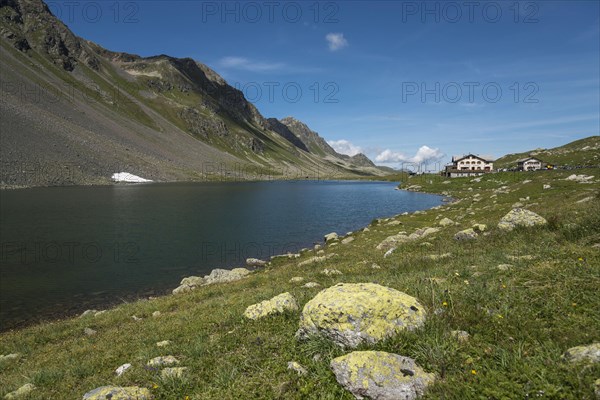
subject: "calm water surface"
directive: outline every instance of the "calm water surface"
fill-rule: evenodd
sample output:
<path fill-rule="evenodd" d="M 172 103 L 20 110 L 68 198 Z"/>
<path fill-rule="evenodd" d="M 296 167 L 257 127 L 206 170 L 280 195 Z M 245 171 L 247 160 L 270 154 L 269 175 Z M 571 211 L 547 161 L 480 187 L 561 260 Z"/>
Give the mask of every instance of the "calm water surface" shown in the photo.
<path fill-rule="evenodd" d="M 137 297 L 164 293 L 174 288 L 184 276 L 207 274 L 212 268 L 242 266 L 247 257 L 267 259 L 272 255 L 297 251 L 322 240 L 323 235 L 333 231 L 341 234 L 368 225 L 373 219 L 432 207 L 442 203 L 439 196 L 393 190 L 397 183 L 379 182 L 302 181 L 298 182 L 222 183 L 182 183 L 79 187 L 41 188 L 0 192 L 1 242 L 0 275 L 0 330 L 62 315 L 73 314 L 92 307 L 98 308 Z"/>

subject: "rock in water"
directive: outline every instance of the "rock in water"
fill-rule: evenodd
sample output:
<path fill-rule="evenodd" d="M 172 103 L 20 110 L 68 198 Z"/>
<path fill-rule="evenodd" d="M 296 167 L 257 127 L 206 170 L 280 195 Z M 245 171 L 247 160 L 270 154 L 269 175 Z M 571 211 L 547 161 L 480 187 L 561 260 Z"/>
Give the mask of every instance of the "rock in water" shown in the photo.
<path fill-rule="evenodd" d="M 272 314 L 281 313 L 285 312 L 287 310 L 298 310 L 299 307 L 295 298 L 290 293 L 286 292 L 275 297 L 247 307 L 243 315 L 247 318 L 254 320 L 265 317 Z"/>
<path fill-rule="evenodd" d="M 499 229 L 507 231 L 511 231 L 518 226 L 529 227 L 548 224 L 547 223 L 546 219 L 531 211 L 524 209 L 520 208 L 516 208 L 512 210 L 502 218 L 498 225 Z"/>
<path fill-rule="evenodd" d="M 423 394 L 428 386 L 434 382 L 434 374 L 424 372 L 411 358 L 385 352 L 371 351 L 357 351 L 332 360 L 330 365 L 339 384 L 349 391 L 358 399 L 365 397 L 380 400 L 414 400 Z"/>
<path fill-rule="evenodd" d="M 564 353 L 563 358 L 569 361 L 574 363 L 581 362 L 596 363 L 600 362 L 600 342 L 584 346 L 577 346 L 569 349 Z"/>
<path fill-rule="evenodd" d="M 314 335 L 319 335 L 329 339 L 341 346 L 353 348 L 363 343 L 374 343 L 391 336 L 405 329 L 412 330 L 423 325 L 426 315 L 425 310 L 415 298 L 394 289 L 371 283 L 365 283 L 351 284 L 341 283 L 320 292 L 304 306 L 300 320 L 300 327 L 296 334 L 298 338 L 305 338 Z"/>
<path fill-rule="evenodd" d="M 129 387 L 103 386 L 95 389 L 87 393 L 83 396 L 83 400 L 104 400 L 108 399 L 115 400 L 147 400 L 152 399 L 152 395 L 148 389 L 135 386 Z"/>

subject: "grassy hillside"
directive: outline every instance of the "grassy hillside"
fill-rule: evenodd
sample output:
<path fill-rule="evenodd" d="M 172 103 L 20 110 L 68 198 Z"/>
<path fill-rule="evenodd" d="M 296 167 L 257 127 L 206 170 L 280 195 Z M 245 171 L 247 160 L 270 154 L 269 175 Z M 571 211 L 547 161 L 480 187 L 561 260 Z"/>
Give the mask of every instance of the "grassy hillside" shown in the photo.
<path fill-rule="evenodd" d="M 486 175 L 479 182 L 466 178 L 448 180 L 430 176 L 412 177 L 407 185 L 421 185 L 423 191 L 447 195 L 460 200 L 433 210 L 396 217 L 389 221 L 374 221 L 367 232 L 355 232 L 353 243 L 326 245 L 324 251 L 338 255 L 320 263 L 299 267 L 299 263 L 316 254 L 314 250 L 305 251 L 299 259 L 276 261 L 238 282 L 201 287 L 192 292 L 124 304 L 101 315 L 54 322 L 0 335 L 0 354 L 21 353 L 21 357 L 0 364 L 0 392 L 2 396 L 28 382 L 36 386 L 30 399 L 79 399 L 89 390 L 105 385 L 137 385 L 149 388 L 157 399 L 238 399 L 242 398 L 345 399 L 354 398 L 338 385 L 329 367 L 330 359 L 348 352 L 322 340 L 297 341 L 293 336 L 299 325 L 299 310 L 252 322 L 243 318 L 245 307 L 287 291 L 297 298 L 301 307 L 320 290 L 341 282 L 375 282 L 415 296 L 428 311 L 425 326 L 417 331 L 404 333 L 369 348 L 412 357 L 426 370 L 439 376 L 424 398 L 433 399 L 515 399 L 519 398 L 594 399 L 594 380 L 600 376 L 600 366 L 569 365 L 560 356 L 570 347 L 600 341 L 599 299 L 600 275 L 600 186 L 597 168 L 577 172 L 595 176 L 594 183 L 583 184 L 564 179 L 572 171 L 548 171 L 537 173 L 502 173 Z M 421 241 L 406 243 L 386 259 L 376 247 L 383 239 L 400 231 L 412 232 L 419 227 L 434 226 L 445 216 L 459 223 Z M 504 232 L 495 226 L 517 201 L 549 220 L 548 226 Z M 159 371 L 145 367 L 147 360 L 160 355 L 175 355 L 188 370 L 183 379 L 162 379 Z M 476 223 L 488 224 L 488 233 L 471 242 L 457 242 L 452 235 Z M 287 369 L 288 361 L 297 361 L 309 371 L 303 377 Z M 466 342 L 457 342 L 449 333 L 455 329 L 466 330 L 472 337 Z M 127 362 L 134 366 L 119 378 L 113 370 Z M 325 268 L 336 268 L 344 274 L 332 277 L 320 273 Z M 309 289 L 301 287 L 306 281 L 318 282 L 322 287 Z M 156 347 L 156 341 L 171 340 L 169 347 Z M 83 334 L 86 326 L 98 332 L 93 337 Z M 290 283 L 291 277 L 305 277 L 305 282 Z M 505 269 L 498 269 L 499 264 L 511 264 Z M 374 262 L 382 269 L 372 269 Z"/>
<path fill-rule="evenodd" d="M 494 168 L 512 168 L 517 166 L 517 160 L 529 156 L 534 156 L 547 163 L 557 166 L 573 167 L 576 166 L 596 166 L 600 165 L 600 136 L 593 136 L 572 142 L 566 145 L 551 149 L 538 149 L 520 153 L 509 154 L 496 160 L 494 164 Z"/>

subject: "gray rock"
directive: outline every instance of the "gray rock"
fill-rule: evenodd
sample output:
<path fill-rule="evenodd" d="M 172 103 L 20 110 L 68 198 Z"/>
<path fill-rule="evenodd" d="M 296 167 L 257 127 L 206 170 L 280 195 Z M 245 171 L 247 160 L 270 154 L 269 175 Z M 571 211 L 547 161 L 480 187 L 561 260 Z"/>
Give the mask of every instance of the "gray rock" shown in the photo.
<path fill-rule="evenodd" d="M 307 370 L 300 364 L 298 362 L 292 361 L 290 362 L 288 362 L 287 367 L 288 370 L 291 370 L 296 372 L 300 375 L 305 375 L 307 374 Z"/>
<path fill-rule="evenodd" d="M 88 327 L 87 326 L 84 330 L 84 333 L 88 336 L 92 336 L 97 334 L 97 331 Z"/>
<path fill-rule="evenodd" d="M 427 387 L 433 383 L 435 378 L 433 374 L 424 372 L 411 358 L 389 353 L 376 351 L 358 351 L 333 359 L 330 365 L 339 384 L 349 391 L 358 399 L 365 397 L 380 400 L 413 400 L 424 394 Z"/>
<path fill-rule="evenodd" d="M 296 334 L 298 338 L 305 338 L 314 335 L 322 336 L 343 347 L 355 347 L 362 343 L 375 343 L 406 329 L 412 330 L 421 326 L 425 320 L 426 311 L 415 298 L 394 289 L 371 283 L 350 284 L 342 283 L 321 291 L 304 306 L 300 320 L 300 328 Z"/>
<path fill-rule="evenodd" d="M 133 366 L 131 365 L 133 364 L 127 363 L 120 366 L 115 370 L 115 374 L 118 376 L 120 376 Z"/>
<path fill-rule="evenodd" d="M 342 240 L 342 244 L 348 244 L 354 241 L 356 239 L 353 237 L 347 237 Z"/>
<path fill-rule="evenodd" d="M 473 228 L 469 228 L 458 232 L 454 235 L 454 239 L 456 240 L 463 241 L 473 240 L 477 239 L 478 235 Z"/>
<path fill-rule="evenodd" d="M 8 362 L 9 361 L 14 360 L 20 357 L 20 353 L 12 353 L 10 354 L 4 355 L 0 355 L 0 363 Z"/>
<path fill-rule="evenodd" d="M 516 208 L 512 210 L 501 219 L 497 227 L 502 230 L 509 231 L 514 229 L 519 226 L 524 227 L 530 227 L 542 225 L 546 225 L 547 223 L 546 219 L 531 211 L 524 209 L 520 208 Z"/>
<path fill-rule="evenodd" d="M 564 359 L 570 362 L 577 363 L 581 362 L 590 363 L 596 363 L 600 362 L 600 342 L 599 342 L 588 345 L 578 346 L 568 349 L 563 355 Z"/>
<path fill-rule="evenodd" d="M 5 395 L 3 399 L 15 399 L 28 397 L 28 396 L 32 391 L 36 389 L 36 388 L 33 384 L 29 383 L 27 383 L 16 390 Z"/>
<path fill-rule="evenodd" d="M 253 305 L 248 306 L 244 313 L 244 317 L 255 320 L 274 314 L 282 313 L 286 311 L 291 311 L 298 310 L 299 306 L 295 298 L 290 293 L 286 292 L 272 298 Z"/>
<path fill-rule="evenodd" d="M 327 268 L 323 270 L 322 273 L 323 274 L 327 276 L 343 275 L 342 274 L 342 272 L 336 269 L 329 269 Z"/>
<path fill-rule="evenodd" d="M 266 261 L 254 258 L 249 258 L 247 259 L 246 260 L 246 265 L 250 267 L 262 267 L 266 265 L 267 263 Z"/>
<path fill-rule="evenodd" d="M 339 237 L 337 233 L 333 232 L 334 233 L 330 233 L 324 236 L 324 240 L 326 244 L 327 243 L 338 239 Z"/>
<path fill-rule="evenodd" d="M 156 367 L 168 365 L 179 364 L 179 360 L 173 356 L 169 355 L 170 356 L 162 356 L 156 357 L 148 361 L 147 364 L 150 367 Z"/>
<path fill-rule="evenodd" d="M 454 330 L 450 332 L 450 335 L 454 338 L 459 342 L 466 342 L 470 339 L 470 335 L 468 332 L 460 330 Z"/>
<path fill-rule="evenodd" d="M 92 390 L 93 391 L 88 392 L 83 396 L 83 400 L 105 400 L 109 399 L 114 400 L 148 400 L 152 399 L 152 395 L 148 389 L 135 386 L 127 387 L 107 386 L 103 386 Z"/>
<path fill-rule="evenodd" d="M 313 282 L 307 282 L 307 283 L 302 286 L 302 287 L 307 288 L 312 288 L 319 287 L 320 285 L 319 283 Z"/>

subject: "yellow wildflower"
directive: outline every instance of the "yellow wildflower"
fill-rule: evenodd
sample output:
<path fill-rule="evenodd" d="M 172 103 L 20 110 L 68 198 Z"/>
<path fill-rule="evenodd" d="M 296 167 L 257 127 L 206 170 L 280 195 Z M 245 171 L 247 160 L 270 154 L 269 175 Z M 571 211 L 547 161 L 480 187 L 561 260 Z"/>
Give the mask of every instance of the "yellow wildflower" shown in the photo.
<path fill-rule="evenodd" d="M 474 369 L 472 369 L 471 372 L 471 374 L 476 375 L 477 373 L 478 372 Z"/>

